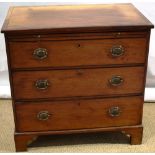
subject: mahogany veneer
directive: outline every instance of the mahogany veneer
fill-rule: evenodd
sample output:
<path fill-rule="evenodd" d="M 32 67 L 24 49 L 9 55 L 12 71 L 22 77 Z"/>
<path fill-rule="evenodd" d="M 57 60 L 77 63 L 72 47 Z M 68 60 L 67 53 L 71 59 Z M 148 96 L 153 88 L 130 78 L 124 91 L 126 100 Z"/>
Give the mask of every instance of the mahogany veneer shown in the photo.
<path fill-rule="evenodd" d="M 145 50 L 147 46 L 147 43 L 145 38 L 138 38 L 106 39 L 97 39 L 89 40 L 89 36 L 87 40 L 75 40 L 71 41 L 69 40 L 65 41 L 59 40 L 61 41 L 50 41 L 50 38 L 47 38 L 46 42 L 45 40 L 38 42 L 36 39 L 25 42 L 24 41 L 18 42 L 10 42 L 9 45 L 11 51 L 10 54 L 11 58 L 12 68 L 20 68 L 22 69 L 36 67 L 55 67 L 72 66 L 95 65 L 103 65 L 122 64 L 141 63 L 145 63 L 146 52 Z M 35 48 L 36 49 L 40 47 L 43 47 L 47 49 L 48 52 L 48 56 L 46 60 L 42 60 L 41 63 L 33 57 L 32 56 L 32 52 Z M 125 51 L 124 55 L 120 57 L 112 57 L 110 51 L 110 50 L 114 45 L 118 45 L 118 43 L 122 45 Z M 13 58 L 24 57 L 24 59 L 15 59 Z M 22 50 L 24 52 L 21 52 L 21 48 Z M 82 36 L 81 39 L 83 39 Z"/>
<path fill-rule="evenodd" d="M 141 144 L 143 131 L 142 120 L 144 93 L 149 45 L 150 30 L 154 26 L 131 4 L 111 4 L 109 5 L 88 5 L 66 6 L 49 6 L 27 7 L 11 7 L 9 11 L 3 26 L 2 31 L 5 35 L 9 71 L 15 124 L 15 141 L 16 151 L 25 151 L 28 144 L 38 136 L 52 134 L 67 134 L 91 132 L 118 131 L 130 135 L 131 144 Z"/>

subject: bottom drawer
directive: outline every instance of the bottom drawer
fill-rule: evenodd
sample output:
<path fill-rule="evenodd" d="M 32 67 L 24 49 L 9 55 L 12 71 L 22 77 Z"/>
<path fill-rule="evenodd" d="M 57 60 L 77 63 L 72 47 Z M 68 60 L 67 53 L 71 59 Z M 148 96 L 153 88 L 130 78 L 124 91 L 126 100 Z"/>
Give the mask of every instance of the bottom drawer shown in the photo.
<path fill-rule="evenodd" d="M 24 102 L 15 104 L 16 120 L 17 120 L 16 125 L 16 131 L 37 131 L 56 130 L 79 129 L 90 128 L 109 127 L 124 126 L 140 124 L 142 115 L 143 97 L 120 97 L 110 98 L 98 99 L 94 99 L 67 101 L 62 101 L 40 102 Z"/>

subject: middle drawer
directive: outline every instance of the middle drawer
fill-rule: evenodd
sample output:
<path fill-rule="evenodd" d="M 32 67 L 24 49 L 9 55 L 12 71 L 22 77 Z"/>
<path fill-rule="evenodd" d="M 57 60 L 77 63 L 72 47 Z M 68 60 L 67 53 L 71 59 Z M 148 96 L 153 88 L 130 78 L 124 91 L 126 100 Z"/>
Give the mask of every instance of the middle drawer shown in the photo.
<path fill-rule="evenodd" d="M 65 70 L 38 71 L 29 71 L 13 72 L 13 90 L 17 93 L 14 93 L 14 99 L 34 99 L 60 97 L 86 96 L 107 95 L 115 95 L 135 93 L 142 93 L 143 91 L 144 67 L 123 67 L 119 68 L 107 68 L 87 69 Z"/>

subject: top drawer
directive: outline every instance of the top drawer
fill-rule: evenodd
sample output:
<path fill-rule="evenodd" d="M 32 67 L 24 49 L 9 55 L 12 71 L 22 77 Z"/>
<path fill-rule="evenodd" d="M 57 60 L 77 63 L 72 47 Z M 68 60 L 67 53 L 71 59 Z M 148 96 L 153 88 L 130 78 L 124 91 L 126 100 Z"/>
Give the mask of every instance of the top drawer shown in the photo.
<path fill-rule="evenodd" d="M 23 68 L 44 67 L 65 67 L 70 66 L 74 67 L 75 66 L 98 65 L 105 65 L 120 64 L 143 63 L 145 62 L 146 50 L 146 45 L 147 43 L 145 38 L 122 38 L 118 39 L 86 40 L 82 40 L 50 41 L 39 41 L 17 42 L 9 42 L 10 53 L 11 59 L 11 68 Z"/>

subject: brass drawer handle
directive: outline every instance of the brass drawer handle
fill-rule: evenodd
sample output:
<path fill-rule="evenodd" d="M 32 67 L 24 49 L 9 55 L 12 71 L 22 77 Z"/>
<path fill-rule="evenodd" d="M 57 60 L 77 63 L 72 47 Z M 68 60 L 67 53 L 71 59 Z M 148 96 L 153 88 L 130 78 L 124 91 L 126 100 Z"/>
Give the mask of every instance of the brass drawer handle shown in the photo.
<path fill-rule="evenodd" d="M 43 121 L 48 120 L 50 115 L 48 111 L 40 111 L 37 115 L 38 120 L 42 120 Z"/>
<path fill-rule="evenodd" d="M 122 84 L 124 80 L 123 79 L 121 76 L 113 76 L 109 81 L 112 86 L 118 86 Z"/>
<path fill-rule="evenodd" d="M 120 116 L 121 111 L 119 107 L 111 107 L 109 110 L 109 115 L 113 117 Z"/>
<path fill-rule="evenodd" d="M 124 48 L 120 45 L 116 46 L 113 46 L 111 49 L 111 55 L 114 57 L 118 57 L 123 55 L 124 53 Z"/>
<path fill-rule="evenodd" d="M 48 80 L 37 80 L 35 83 L 36 88 L 38 89 L 42 89 L 43 90 L 48 88 L 49 84 Z"/>
<path fill-rule="evenodd" d="M 47 58 L 48 55 L 47 50 L 48 49 L 42 48 L 38 48 L 34 50 L 33 55 L 35 58 L 41 60 Z"/>

